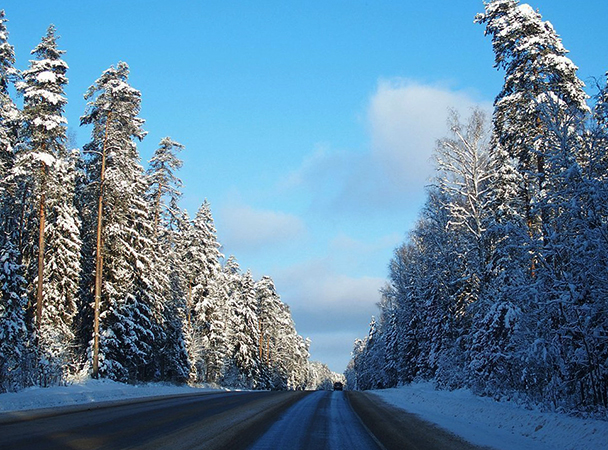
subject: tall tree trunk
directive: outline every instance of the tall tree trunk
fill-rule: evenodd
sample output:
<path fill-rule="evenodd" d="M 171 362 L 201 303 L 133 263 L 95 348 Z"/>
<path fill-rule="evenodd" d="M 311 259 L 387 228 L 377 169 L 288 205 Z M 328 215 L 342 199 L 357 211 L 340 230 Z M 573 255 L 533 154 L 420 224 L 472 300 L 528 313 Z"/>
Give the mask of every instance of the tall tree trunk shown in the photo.
<path fill-rule="evenodd" d="M 186 305 L 187 319 L 188 325 L 191 329 L 192 324 L 191 321 L 191 314 L 192 294 L 192 283 L 189 279 L 188 284 L 188 293 Z"/>
<path fill-rule="evenodd" d="M 263 334 L 262 320 L 258 318 L 259 330 L 259 358 L 260 362 L 263 362 L 263 347 L 264 343 Z"/>
<path fill-rule="evenodd" d="M 156 238 L 158 235 L 158 228 L 160 212 L 162 196 L 162 189 L 163 187 L 161 182 L 159 182 L 158 191 L 155 202 L 154 223 L 154 234 Z"/>
<path fill-rule="evenodd" d="M 99 326 L 100 308 L 102 281 L 103 259 L 102 249 L 103 201 L 103 197 L 105 174 L 105 164 L 108 133 L 108 124 L 110 121 L 111 113 L 108 113 L 105 126 L 105 134 L 101 157 L 101 162 L 100 181 L 98 203 L 97 231 L 96 242 L 96 262 L 95 285 L 94 318 L 94 337 L 93 350 L 92 373 L 93 378 L 97 378 L 99 370 Z"/>
<path fill-rule="evenodd" d="M 270 339 L 267 339 L 267 351 L 266 353 L 267 365 L 270 366 Z"/>
<path fill-rule="evenodd" d="M 43 297 L 44 265 L 45 230 L 45 191 L 46 169 L 46 164 L 41 161 L 41 191 L 39 209 L 39 230 L 38 253 L 38 273 L 36 301 L 36 326 L 38 330 L 40 329 L 42 317 Z"/>
<path fill-rule="evenodd" d="M 18 244 L 19 254 L 22 255 L 24 254 L 24 234 L 27 229 L 27 224 L 25 208 L 25 204 L 29 187 L 29 183 L 26 183 L 22 193 L 20 208 L 20 215 L 18 227 Z"/>

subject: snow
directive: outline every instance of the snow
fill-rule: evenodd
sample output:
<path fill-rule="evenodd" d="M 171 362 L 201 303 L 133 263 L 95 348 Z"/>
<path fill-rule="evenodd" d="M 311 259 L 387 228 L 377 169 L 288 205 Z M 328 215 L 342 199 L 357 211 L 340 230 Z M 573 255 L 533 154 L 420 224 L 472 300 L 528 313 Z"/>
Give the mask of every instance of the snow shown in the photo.
<path fill-rule="evenodd" d="M 530 20 L 534 20 L 537 19 L 538 15 L 534 10 L 529 4 L 520 4 L 517 8 L 522 15 L 523 16 L 529 18 Z"/>
<path fill-rule="evenodd" d="M 56 159 L 55 158 L 52 154 L 43 152 L 32 152 L 31 155 L 33 160 L 39 161 L 43 163 L 48 166 L 52 166 L 54 163 Z"/>
<path fill-rule="evenodd" d="M 486 397 L 476 396 L 468 390 L 444 391 L 435 390 L 431 383 L 416 383 L 398 388 L 370 391 L 388 403 L 415 414 L 428 421 L 433 422 L 475 444 L 489 447 L 499 450 L 592 450 L 608 448 L 608 421 L 578 418 L 556 413 L 548 413 L 526 409 L 512 402 L 498 402 Z"/>
<path fill-rule="evenodd" d="M 44 72 L 40 72 L 37 76 L 37 81 L 43 83 L 55 83 L 57 79 L 57 77 L 54 72 L 48 71 L 42 71 Z"/>
<path fill-rule="evenodd" d="M 69 385 L 44 388 L 38 387 L 31 387 L 15 393 L 0 393 L 0 414 L 4 412 L 49 408 L 96 403 L 146 397 L 192 393 L 196 393 L 202 390 L 221 390 L 210 386 L 194 387 L 185 385 L 181 386 L 159 383 L 152 383 L 140 385 L 130 385 L 102 379 L 98 380 L 88 379 L 81 382 Z"/>

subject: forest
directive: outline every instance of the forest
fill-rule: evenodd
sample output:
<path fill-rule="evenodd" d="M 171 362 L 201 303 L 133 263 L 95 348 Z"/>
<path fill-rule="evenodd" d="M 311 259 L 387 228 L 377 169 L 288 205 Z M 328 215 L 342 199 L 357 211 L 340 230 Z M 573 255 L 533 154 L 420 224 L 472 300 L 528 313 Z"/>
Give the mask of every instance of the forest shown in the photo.
<path fill-rule="evenodd" d="M 496 69 L 505 73 L 504 84 L 496 97 L 491 118 L 479 109 L 464 118 L 453 112 L 449 120 L 449 135 L 437 141 L 435 154 L 436 172 L 416 224 L 390 260 L 388 282 L 382 292 L 378 319 L 372 318 L 368 335 L 354 343 L 353 355 L 345 375 L 351 388 L 366 389 L 387 388 L 425 379 L 444 389 L 467 388 L 480 395 L 501 399 L 510 399 L 547 410 L 606 415 L 608 408 L 608 89 L 604 80 L 595 82 L 590 96 L 554 27 L 529 5 L 513 0 L 495 0 L 485 4 L 485 11 L 474 18 L 492 41 Z"/>
<path fill-rule="evenodd" d="M 334 374 L 324 364 L 309 361 L 309 341 L 298 335 L 288 306 L 283 303 L 270 276 L 255 281 L 250 270 L 242 272 L 235 257 L 223 257 L 209 203 L 205 199 L 193 219 L 179 207 L 182 185 L 177 173 L 183 163 L 178 156 L 184 146 L 168 137 L 161 140 L 145 171 L 136 144 L 147 136 L 140 113 L 141 93 L 129 84 L 129 66 L 122 61 L 104 71 L 85 93 L 87 105 L 79 124 L 90 129 L 90 141 L 79 150 L 69 143 L 65 113 L 67 69 L 53 24 L 31 52 L 34 58 L 22 72 L 15 67 L 15 49 L 10 45 L 5 12 L 0 10 L 0 394 L 32 386 L 48 386 L 68 383 L 75 377 L 89 376 L 131 383 L 155 381 L 204 383 L 253 389 L 313 389 L 327 385 Z"/>

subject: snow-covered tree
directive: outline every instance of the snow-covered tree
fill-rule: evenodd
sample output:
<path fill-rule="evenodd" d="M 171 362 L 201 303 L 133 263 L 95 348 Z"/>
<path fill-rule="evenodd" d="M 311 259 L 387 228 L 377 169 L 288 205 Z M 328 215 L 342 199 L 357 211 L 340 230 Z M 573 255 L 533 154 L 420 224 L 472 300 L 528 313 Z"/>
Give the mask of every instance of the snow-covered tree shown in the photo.
<path fill-rule="evenodd" d="M 225 281 L 225 291 L 228 314 L 228 364 L 224 376 L 224 382 L 229 385 L 251 388 L 255 388 L 259 379 L 260 368 L 259 349 L 259 328 L 257 314 L 257 305 L 255 289 L 255 284 L 250 271 L 242 274 L 235 258 L 231 255 L 226 262 L 223 269 L 223 277 Z"/>
<path fill-rule="evenodd" d="M 156 339 L 154 352 L 160 378 L 175 381 L 184 381 L 188 379 L 190 368 L 185 333 L 187 333 L 186 316 L 186 294 L 182 255 L 179 252 L 190 244 L 179 234 L 183 231 L 185 235 L 189 235 L 190 226 L 188 217 L 184 217 L 178 206 L 178 201 L 181 196 L 182 182 L 174 172 L 182 166 L 182 161 L 177 158 L 175 153 L 184 147 L 168 138 L 163 138 L 150 161 L 147 173 L 148 191 L 147 191 L 149 207 L 153 222 L 155 258 L 154 273 L 150 278 L 156 281 L 159 295 L 163 302 L 162 325 L 164 339 Z M 182 225 L 182 220 L 187 223 Z"/>
<path fill-rule="evenodd" d="M 43 285 L 44 299 L 39 334 L 40 353 L 49 363 L 47 368 L 43 368 L 46 382 L 57 382 L 63 379 L 66 374 L 75 370 L 76 353 L 75 351 L 74 320 L 78 303 L 80 272 L 80 257 L 81 245 L 79 216 L 73 202 L 75 194 L 76 161 L 80 153 L 74 149 L 71 154 L 56 160 L 53 169 L 58 182 L 50 186 L 48 199 L 49 217 L 47 228 L 46 259 L 47 259 Z"/>
<path fill-rule="evenodd" d="M 47 210 L 47 195 L 53 184 L 58 183 L 53 167 L 56 159 L 66 157 L 67 153 L 65 146 L 67 121 L 63 114 L 67 101 L 64 91 L 67 80 L 66 74 L 68 67 L 62 56 L 65 52 L 57 48 L 57 39 L 55 28 L 52 24 L 39 44 L 31 51 L 38 59 L 30 61 L 30 68 L 22 73 L 23 80 L 15 85 L 24 98 L 24 106 L 22 114 L 23 126 L 21 132 L 21 140 L 14 168 L 14 176 L 20 182 L 16 198 L 21 200 L 21 217 L 28 218 L 29 230 L 25 231 L 25 221 L 19 224 L 28 239 L 29 249 L 21 248 L 29 267 L 28 271 L 33 278 L 36 272 L 36 281 L 30 280 L 30 286 L 36 306 L 36 326 L 40 329 L 43 306 L 43 291 Z"/>
<path fill-rule="evenodd" d="M 6 242 L 3 235 L 0 239 L 2 244 L 0 250 L 0 393 L 19 390 L 31 384 L 31 367 L 28 367 L 28 363 L 31 359 L 28 334 L 26 325 L 25 310 L 27 299 L 25 289 L 25 280 L 22 274 L 23 269 L 18 260 L 18 253 L 16 249 L 10 242 Z"/>
<path fill-rule="evenodd" d="M 154 280 L 150 279 L 155 260 L 152 245 L 154 232 L 146 198 L 146 182 L 135 140 L 142 140 L 146 133 L 142 130 L 143 120 L 138 117 L 142 94 L 128 84 L 129 69 L 126 63 L 121 62 L 105 71 L 84 96 L 89 101 L 85 113 L 81 120 L 82 125 L 92 125 L 92 140 L 83 149 L 88 156 L 86 168 L 88 179 L 88 214 L 96 218 L 96 231 L 86 235 L 97 240 L 95 255 L 96 263 L 95 300 L 95 318 L 91 356 L 93 373 L 122 381 L 154 378 L 155 370 L 151 368 L 153 343 L 158 336 L 162 310 Z"/>
<path fill-rule="evenodd" d="M 14 66 L 15 60 L 14 47 L 8 43 L 8 31 L 6 27 L 5 11 L 0 9 L 0 206 L 3 217 L 0 217 L 1 222 L 6 230 L 9 226 L 8 202 L 11 194 L 7 180 L 14 162 L 14 149 L 17 142 L 17 135 L 20 113 L 10 95 L 9 88 L 18 77 L 18 72 Z"/>
<path fill-rule="evenodd" d="M 224 315 L 225 299 L 219 279 L 221 270 L 220 262 L 221 254 L 209 203 L 205 200 L 199 209 L 195 218 L 191 223 L 182 217 L 180 234 L 177 250 L 180 260 L 182 283 L 185 289 L 188 351 L 191 365 L 190 374 L 191 381 L 203 382 L 207 381 L 216 382 L 221 375 L 225 349 L 222 343 L 225 331 L 221 320 Z"/>
<path fill-rule="evenodd" d="M 255 285 L 255 289 L 257 301 L 258 339 L 258 356 L 260 363 L 260 378 L 258 387 L 276 389 L 294 389 L 301 388 L 307 383 L 308 373 L 308 347 L 305 340 L 298 335 L 288 306 L 282 302 L 271 277 L 263 276 Z"/>
<path fill-rule="evenodd" d="M 546 177 L 551 174 L 547 173 L 545 153 L 548 147 L 543 138 L 547 132 L 541 116 L 543 99 L 549 96 L 559 100 L 563 104 L 576 109 L 583 116 L 588 110 L 583 82 L 576 75 L 577 68 L 567 56 L 567 52 L 550 22 L 543 21 L 540 14 L 526 4 L 521 4 L 516 0 L 494 0 L 486 4 L 485 13 L 477 15 L 476 21 L 486 25 L 486 34 L 492 36 L 496 67 L 506 70 L 505 81 L 502 89 L 495 101 L 494 124 L 495 139 L 516 162 L 516 168 L 522 177 L 519 193 L 531 235 L 542 236 L 542 211 L 537 211 L 533 208 L 542 196 Z"/>
<path fill-rule="evenodd" d="M 151 212 L 153 216 L 155 231 L 158 232 L 158 227 L 161 226 L 171 229 L 175 229 L 175 224 L 181 213 L 178 204 L 181 194 L 182 183 L 175 173 L 183 164 L 181 160 L 177 158 L 176 153 L 185 147 L 168 137 L 166 137 L 160 140 L 159 146 L 150 161 L 147 173 L 149 186 L 149 193 L 151 208 Z"/>
<path fill-rule="evenodd" d="M 307 390 L 332 390 L 335 382 L 341 382 L 344 384 L 346 380 L 343 375 L 334 372 L 325 364 L 318 361 L 311 361 L 308 365 L 308 381 L 306 387 Z"/>
<path fill-rule="evenodd" d="M 38 58 L 30 62 L 30 68 L 22 73 L 22 81 L 15 86 L 24 96 L 20 140 L 11 176 L 15 183 L 15 196 L 19 217 L 20 246 L 24 263 L 28 265 L 28 287 L 36 307 L 35 321 L 40 360 L 41 384 L 60 382 L 73 360 L 71 349 L 73 341 L 72 321 L 74 316 L 80 271 L 79 257 L 80 245 L 79 223 L 74 205 L 75 187 L 75 169 L 77 154 L 71 154 L 66 147 L 66 127 L 67 121 L 63 115 L 67 101 L 64 91 L 67 80 L 66 74 L 68 67 L 61 57 L 66 52 L 58 49 L 55 28 L 51 25 L 39 45 L 31 52 Z"/>

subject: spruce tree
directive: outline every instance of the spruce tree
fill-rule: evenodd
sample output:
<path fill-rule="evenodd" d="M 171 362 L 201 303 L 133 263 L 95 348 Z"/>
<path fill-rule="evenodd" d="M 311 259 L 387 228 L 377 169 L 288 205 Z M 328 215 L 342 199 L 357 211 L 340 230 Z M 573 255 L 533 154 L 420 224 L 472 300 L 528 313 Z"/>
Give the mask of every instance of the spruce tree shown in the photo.
<path fill-rule="evenodd" d="M 182 277 L 180 249 L 183 245 L 180 232 L 184 227 L 180 222 L 183 218 L 178 203 L 181 193 L 182 181 L 174 174 L 182 165 L 182 161 L 177 158 L 176 152 L 182 150 L 183 146 L 167 137 L 162 139 L 150 162 L 146 175 L 148 184 L 147 192 L 149 208 L 153 224 L 153 244 L 155 261 L 154 266 L 155 272 L 150 278 L 156 282 L 162 304 L 162 315 L 161 326 L 163 339 L 155 340 L 154 353 L 160 378 L 175 381 L 184 381 L 188 379 L 190 366 L 187 352 L 186 333 L 186 294 Z"/>
<path fill-rule="evenodd" d="M 8 43 L 8 33 L 4 10 L 0 10 L 0 215 L 0 220 L 5 230 L 9 229 L 11 215 L 8 211 L 10 206 L 9 198 L 13 195 L 8 178 L 14 163 L 14 150 L 17 143 L 17 136 L 20 113 L 10 95 L 9 88 L 18 78 L 18 71 L 14 68 L 15 60 L 14 47 Z"/>
<path fill-rule="evenodd" d="M 205 200 L 199 209 L 190 229 L 184 254 L 187 261 L 186 283 L 189 287 L 189 302 L 190 325 L 192 329 L 192 340 L 193 346 L 190 352 L 193 376 L 196 381 L 217 382 L 223 370 L 224 351 L 224 330 L 220 320 L 224 315 L 224 300 L 219 280 L 221 254 L 209 203 Z"/>
<path fill-rule="evenodd" d="M 31 359 L 28 333 L 26 325 L 25 309 L 27 301 L 25 289 L 25 280 L 22 266 L 18 263 L 19 256 L 15 246 L 0 237 L 0 294 L 0 393 L 19 390 L 31 384 L 31 368 L 28 363 Z"/>
<path fill-rule="evenodd" d="M 183 164 L 181 160 L 177 158 L 176 153 L 185 147 L 167 136 L 160 140 L 159 146 L 149 163 L 149 168 L 147 172 L 149 187 L 149 200 L 154 221 L 155 232 L 158 233 L 159 227 L 164 227 L 170 229 L 175 229 L 177 221 L 181 212 L 178 206 L 178 202 L 181 196 L 182 181 L 176 176 L 175 171 L 181 168 Z"/>
<path fill-rule="evenodd" d="M 80 260 L 81 243 L 80 232 L 81 223 L 73 201 L 75 194 L 75 184 L 77 175 L 76 163 L 80 155 L 78 150 L 74 150 L 69 154 L 55 161 L 54 170 L 58 182 L 51 185 L 48 198 L 49 219 L 47 227 L 46 256 L 47 260 L 44 281 L 44 299 L 41 324 L 39 334 L 41 352 L 49 362 L 46 377 L 48 382 L 57 382 L 63 380 L 65 376 L 76 369 L 76 360 L 74 322 L 79 302 L 79 283 L 81 271 Z"/>

